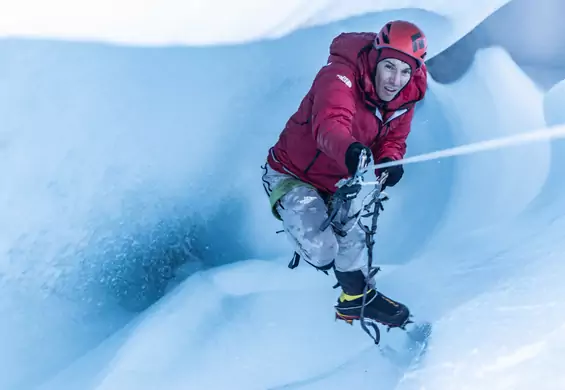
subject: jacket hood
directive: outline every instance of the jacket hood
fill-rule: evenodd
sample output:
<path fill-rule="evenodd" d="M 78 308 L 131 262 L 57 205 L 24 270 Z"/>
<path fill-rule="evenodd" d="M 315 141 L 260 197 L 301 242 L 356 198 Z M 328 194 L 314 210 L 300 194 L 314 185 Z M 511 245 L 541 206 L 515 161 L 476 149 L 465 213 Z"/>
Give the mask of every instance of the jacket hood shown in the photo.
<path fill-rule="evenodd" d="M 335 62 L 346 63 L 354 69 L 358 86 L 364 93 L 367 104 L 379 108 L 384 111 L 392 111 L 404 108 L 410 108 L 417 102 L 424 98 L 427 87 L 427 70 L 425 65 L 413 72 L 411 79 L 392 101 L 384 102 L 377 96 L 374 84 L 374 79 L 377 63 L 384 58 L 395 58 L 408 62 L 406 54 L 398 52 L 392 49 L 374 49 L 373 42 L 377 33 L 343 33 L 333 39 L 330 48 L 329 62 Z"/>

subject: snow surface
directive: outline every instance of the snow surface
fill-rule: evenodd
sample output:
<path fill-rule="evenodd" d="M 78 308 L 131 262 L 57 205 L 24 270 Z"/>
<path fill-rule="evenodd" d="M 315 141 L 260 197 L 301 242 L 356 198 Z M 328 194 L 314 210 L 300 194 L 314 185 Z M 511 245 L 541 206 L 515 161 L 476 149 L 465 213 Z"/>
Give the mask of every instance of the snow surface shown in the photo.
<path fill-rule="evenodd" d="M 565 201 L 562 196 L 565 146 L 560 139 L 410 165 L 401 185 L 390 190 L 391 199 L 380 220 L 376 259 L 383 268 L 378 280 L 380 290 L 410 305 L 416 317 L 433 321 L 435 329 L 429 353 L 419 371 L 406 373 L 382 357 L 359 327 L 333 322 L 334 279 L 307 267 L 286 268 L 292 248 L 276 231 L 281 227 L 270 215 L 259 177 L 265 154 L 326 58 L 329 40 L 343 30 L 370 30 L 392 18 L 410 18 L 429 31 L 433 55 L 446 48 L 506 2 L 453 2 L 443 1 L 378 3 L 364 2 L 321 2 L 239 3 L 235 10 L 225 9 L 229 24 L 213 11 L 236 3 L 198 2 L 145 4 L 123 2 L 109 13 L 109 3 L 80 4 L 61 2 L 29 14 L 30 2 L 11 3 L 1 26 L 4 34 L 116 41 L 125 45 L 44 40 L 5 40 L 0 43 L 0 77 L 6 88 L 0 90 L 0 164 L 3 180 L 0 246 L 0 368 L 0 388 L 13 389 L 334 389 L 361 387 L 388 389 L 563 389 L 565 380 L 561 364 L 565 350 L 562 274 L 565 227 Z M 547 125 L 564 124 L 565 80 L 544 94 L 501 47 L 479 50 L 469 71 L 454 84 L 442 85 L 431 79 L 427 100 L 418 108 L 409 142 L 409 156 L 498 137 L 533 132 Z M 133 281 L 141 262 L 158 258 L 186 235 L 197 239 L 174 253 L 194 256 L 208 267 L 170 285 L 167 296 L 137 316 L 119 305 L 136 298 L 115 298 L 107 286 L 123 291 L 107 277 L 122 272 Z M 216 46 L 166 47 L 132 45 L 173 43 Z M 148 301 L 160 294 L 149 292 Z"/>
<path fill-rule="evenodd" d="M 427 16 L 418 20 L 427 31 L 431 42 L 429 55 L 433 56 L 470 31 L 489 15 L 510 1 L 508 0 L 471 0 L 455 2 L 446 0 L 389 0 L 376 2 L 371 0 L 350 0 L 346 2 L 337 0 L 289 0 L 285 1 L 245 0 L 233 2 L 223 0 L 191 1 L 170 0 L 160 1 L 141 1 L 123 0 L 118 3 L 108 0 L 75 2 L 70 0 L 57 0 L 46 3 L 39 3 L 33 0 L 22 0 L 18 2 L 4 2 L 0 4 L 0 14 L 10 16 L 0 19 L 0 34 L 12 36 L 48 37 L 77 39 L 107 40 L 115 43 L 152 45 L 177 44 L 204 45 L 226 43 L 234 43 L 280 37 L 298 29 L 322 25 L 371 12 L 399 10 L 420 10 L 432 13 L 445 21 L 440 26 Z M 380 25 L 377 14 L 376 25 Z"/>

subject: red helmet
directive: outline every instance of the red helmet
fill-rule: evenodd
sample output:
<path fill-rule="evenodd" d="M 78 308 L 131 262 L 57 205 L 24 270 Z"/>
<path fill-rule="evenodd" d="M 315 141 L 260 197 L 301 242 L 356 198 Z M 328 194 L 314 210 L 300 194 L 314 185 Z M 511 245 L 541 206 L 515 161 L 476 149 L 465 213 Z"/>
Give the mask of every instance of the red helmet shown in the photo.
<path fill-rule="evenodd" d="M 423 32 L 415 24 L 405 21 L 398 20 L 387 23 L 379 32 L 374 42 L 374 47 L 377 49 L 388 48 L 396 50 L 409 56 L 416 60 L 418 68 L 420 67 L 425 59 L 427 48 L 427 39 Z"/>

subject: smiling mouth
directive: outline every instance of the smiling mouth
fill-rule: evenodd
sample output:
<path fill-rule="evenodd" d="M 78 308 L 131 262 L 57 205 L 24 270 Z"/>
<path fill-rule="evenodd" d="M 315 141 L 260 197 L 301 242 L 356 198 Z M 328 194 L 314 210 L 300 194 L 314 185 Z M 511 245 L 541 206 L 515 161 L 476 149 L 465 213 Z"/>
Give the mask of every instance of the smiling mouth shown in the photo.
<path fill-rule="evenodd" d="M 392 88 L 388 87 L 385 86 L 384 88 L 386 92 L 393 94 L 391 93 L 396 93 L 397 91 L 397 89 L 396 88 Z"/>

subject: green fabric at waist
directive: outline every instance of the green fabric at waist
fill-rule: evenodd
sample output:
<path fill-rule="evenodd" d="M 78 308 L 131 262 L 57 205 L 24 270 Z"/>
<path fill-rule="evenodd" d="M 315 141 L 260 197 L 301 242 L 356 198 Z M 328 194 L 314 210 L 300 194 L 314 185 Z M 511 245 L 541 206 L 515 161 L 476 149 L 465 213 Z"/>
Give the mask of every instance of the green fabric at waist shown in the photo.
<path fill-rule="evenodd" d="M 269 197 L 270 204 L 272 213 L 277 219 L 283 221 L 276 209 L 276 204 L 282 197 L 295 188 L 299 186 L 304 186 L 309 187 L 315 189 L 313 186 L 297 179 L 292 178 L 288 178 L 281 181 L 273 190 Z"/>

